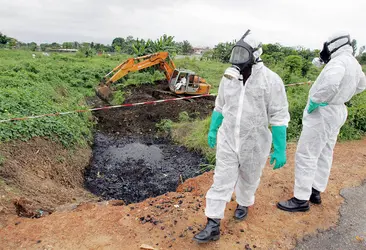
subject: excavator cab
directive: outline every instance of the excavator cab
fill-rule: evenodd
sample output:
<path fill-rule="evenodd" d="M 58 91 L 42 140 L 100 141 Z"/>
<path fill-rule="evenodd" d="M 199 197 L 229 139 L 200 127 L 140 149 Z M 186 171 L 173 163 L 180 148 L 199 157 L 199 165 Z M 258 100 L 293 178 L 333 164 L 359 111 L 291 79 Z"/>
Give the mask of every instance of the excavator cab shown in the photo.
<path fill-rule="evenodd" d="M 169 87 L 171 91 L 177 94 L 187 94 L 191 95 L 204 94 L 208 94 L 210 89 L 210 85 L 205 82 L 205 80 L 197 76 L 193 71 L 182 69 L 175 69 L 172 75 L 171 79 L 169 83 Z"/>

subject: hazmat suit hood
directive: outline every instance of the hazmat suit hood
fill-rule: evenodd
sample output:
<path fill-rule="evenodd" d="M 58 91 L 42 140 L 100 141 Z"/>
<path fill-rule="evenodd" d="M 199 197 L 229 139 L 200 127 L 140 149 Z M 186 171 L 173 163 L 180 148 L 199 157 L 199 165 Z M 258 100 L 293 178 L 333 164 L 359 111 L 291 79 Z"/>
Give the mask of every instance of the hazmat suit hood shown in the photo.
<path fill-rule="evenodd" d="M 348 38 L 343 38 L 338 40 L 337 40 L 329 45 L 328 47 L 330 51 L 339 48 L 338 50 L 331 55 L 331 58 L 333 58 L 340 54 L 345 53 L 353 54 L 353 49 L 351 45 L 346 43 L 348 42 Z M 342 31 L 343 32 L 338 32 L 329 37 L 327 41 L 328 43 L 335 39 L 339 37 L 348 36 L 349 36 L 349 33 Z M 351 37 L 350 40 L 351 42 Z"/>
<path fill-rule="evenodd" d="M 348 51 L 343 49 L 348 47 L 352 49 L 351 44 L 351 39 L 349 33 L 345 32 L 337 32 L 330 36 L 326 42 L 324 42 L 322 51 L 320 53 L 320 57 L 321 61 L 325 63 L 325 64 L 329 62 L 334 56 L 340 54 L 336 52 L 343 51 Z"/>
<path fill-rule="evenodd" d="M 224 74 L 224 76 L 230 79 L 239 79 L 243 69 L 243 67 L 239 67 L 245 65 L 245 67 L 261 64 L 262 61 L 260 57 L 261 56 L 263 52 L 262 48 L 262 44 L 257 38 L 247 31 L 247 32 L 237 43 L 234 47 L 232 51 L 232 56 L 231 54 L 230 62 L 234 64 L 226 70 Z M 245 53 L 242 53 L 247 55 L 247 58 L 250 58 L 250 61 L 245 62 L 245 64 L 239 65 L 233 62 L 236 61 L 236 62 L 240 61 L 241 53 L 239 53 L 235 54 L 236 50 L 235 52 L 236 47 L 241 47 L 243 46 L 250 47 L 249 50 L 251 50 L 249 55 Z M 240 51 L 240 48 L 239 50 L 236 51 Z"/>
<path fill-rule="evenodd" d="M 262 44 L 255 36 L 250 33 L 244 38 L 244 42 L 251 46 L 254 49 L 259 48 L 255 51 L 254 51 L 253 55 L 255 59 L 255 62 L 257 62 L 261 61 L 260 55 L 261 56 L 263 52 L 262 48 Z"/>

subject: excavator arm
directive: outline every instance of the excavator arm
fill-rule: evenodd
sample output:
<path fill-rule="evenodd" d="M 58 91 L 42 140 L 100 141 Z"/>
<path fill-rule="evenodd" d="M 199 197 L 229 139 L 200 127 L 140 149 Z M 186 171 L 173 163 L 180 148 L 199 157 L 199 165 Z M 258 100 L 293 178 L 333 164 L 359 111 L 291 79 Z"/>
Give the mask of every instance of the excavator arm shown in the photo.
<path fill-rule="evenodd" d="M 110 85 L 117 81 L 128 74 L 132 72 L 136 72 L 159 64 L 159 70 L 163 71 L 168 81 L 170 81 L 175 68 L 175 64 L 170 58 L 168 52 L 160 52 L 158 53 L 152 54 L 140 57 L 132 58 L 127 59 L 127 60 L 116 67 L 104 77 L 102 81 L 99 85 L 97 89 L 97 95 L 103 99 L 108 100 L 112 93 L 110 89 Z"/>
<path fill-rule="evenodd" d="M 171 59 L 168 52 L 159 52 L 157 53 L 134 58 L 130 58 L 116 67 L 103 78 L 96 90 L 97 95 L 102 99 L 106 101 L 109 101 L 112 95 L 111 85 L 123 77 L 132 72 L 136 72 L 153 66 L 158 66 L 160 70 L 164 73 L 168 81 L 170 90 L 176 94 L 188 94 L 192 95 L 208 94 L 211 86 L 202 78 L 189 71 L 180 70 L 176 69 L 174 62 Z M 187 84 L 182 85 L 176 84 L 181 77 L 185 77 L 187 81 Z"/>

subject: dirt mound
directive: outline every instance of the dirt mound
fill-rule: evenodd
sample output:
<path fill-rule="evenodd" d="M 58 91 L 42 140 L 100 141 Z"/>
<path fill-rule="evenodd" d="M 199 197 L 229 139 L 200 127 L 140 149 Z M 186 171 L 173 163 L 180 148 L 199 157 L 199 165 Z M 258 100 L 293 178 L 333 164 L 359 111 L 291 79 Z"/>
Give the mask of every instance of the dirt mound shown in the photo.
<path fill-rule="evenodd" d="M 184 147 L 172 144 L 168 139 L 152 137 L 136 137 L 118 139 L 98 133 L 96 133 L 93 149 L 93 157 L 89 168 L 86 173 L 86 185 L 93 193 L 106 199 L 118 199 L 123 200 L 128 203 L 138 202 L 150 197 L 155 197 L 170 191 L 175 191 L 179 183 L 200 174 L 200 165 L 206 163 L 203 156 L 195 152 L 190 152 Z"/>
<path fill-rule="evenodd" d="M 158 249 L 172 249 L 176 250 L 201 249 L 292 249 L 304 235 L 315 234 L 319 231 L 335 226 L 339 217 L 339 207 L 343 200 L 339 193 L 341 188 L 358 185 L 366 178 L 366 138 L 361 141 L 338 143 L 335 150 L 334 159 L 330 182 L 326 191 L 322 196 L 323 204 L 319 205 L 312 205 L 310 212 L 302 213 L 287 213 L 277 209 L 275 205 L 277 201 L 287 199 L 293 195 L 294 173 L 294 154 L 297 146 L 289 143 L 288 154 L 288 164 L 281 169 L 274 171 L 268 164 L 265 168 L 257 194 L 255 205 L 250 207 L 248 217 L 245 221 L 239 222 L 233 219 L 233 214 L 236 207 L 236 201 L 229 202 L 226 210 L 225 217 L 222 221 L 220 240 L 203 245 L 196 244 L 192 239 L 193 235 L 203 228 L 206 222 L 204 213 L 205 201 L 204 196 L 212 182 L 213 172 L 207 173 L 189 180 L 178 188 L 184 193 L 170 193 L 154 198 L 148 199 L 140 203 L 123 206 L 96 204 L 86 204 L 70 212 L 56 212 L 49 216 L 36 220 L 14 218 L 8 226 L 0 230 L 0 239 L 4 239 L 0 248 L 9 249 L 25 248 L 30 249 L 140 249 L 141 244 L 146 244 Z"/>
<path fill-rule="evenodd" d="M 0 184 L 4 193 L 6 188 L 13 189 L 12 193 L 13 201 L 7 200 L 6 203 L 13 202 L 17 212 L 19 215 L 29 217 L 36 217 L 46 212 L 51 213 L 56 206 L 67 203 L 83 200 L 92 195 L 83 189 L 84 168 L 88 165 L 91 153 L 91 150 L 87 148 L 78 148 L 73 151 L 67 150 L 59 143 L 44 139 L 38 138 L 34 138 L 28 142 L 16 141 L 0 144 L 0 154 L 6 159 L 0 169 L 0 176 L 5 182 Z M 14 212 L 13 208 L 7 212 Z"/>
<path fill-rule="evenodd" d="M 141 106 L 129 107 L 103 111 L 98 111 L 94 113 L 97 119 L 98 124 L 97 126 L 98 130 L 112 134 L 117 134 L 123 136 L 127 136 L 143 134 L 155 134 L 156 130 L 156 124 L 163 119 L 169 119 L 173 121 L 177 121 L 181 112 L 185 111 L 189 114 L 191 118 L 203 118 L 210 114 L 214 106 L 215 97 L 210 96 L 188 100 L 181 100 L 172 102 Z M 124 104 L 174 98 L 178 97 L 169 93 L 168 85 L 164 80 L 156 85 L 142 85 L 138 87 L 130 87 L 125 89 L 126 97 Z M 105 103 L 98 102 L 94 99 L 89 101 L 97 106 L 105 105 Z"/>

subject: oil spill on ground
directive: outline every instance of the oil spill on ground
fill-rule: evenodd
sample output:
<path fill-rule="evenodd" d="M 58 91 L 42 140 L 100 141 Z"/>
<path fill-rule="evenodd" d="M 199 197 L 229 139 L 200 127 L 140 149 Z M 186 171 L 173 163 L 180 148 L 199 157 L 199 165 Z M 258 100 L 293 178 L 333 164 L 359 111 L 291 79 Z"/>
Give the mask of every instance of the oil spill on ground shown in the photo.
<path fill-rule="evenodd" d="M 170 191 L 175 191 L 181 180 L 185 180 L 201 174 L 200 169 L 200 165 L 206 163 L 204 157 L 198 153 L 189 151 L 183 146 L 175 145 L 166 138 L 156 138 L 152 136 L 144 137 L 131 137 L 125 138 L 117 137 L 113 137 L 100 133 L 96 133 L 94 141 L 93 154 L 90 165 L 85 174 L 85 186 L 93 193 L 105 199 L 117 199 L 124 200 L 127 204 L 141 201 L 151 197 L 155 197 Z"/>

